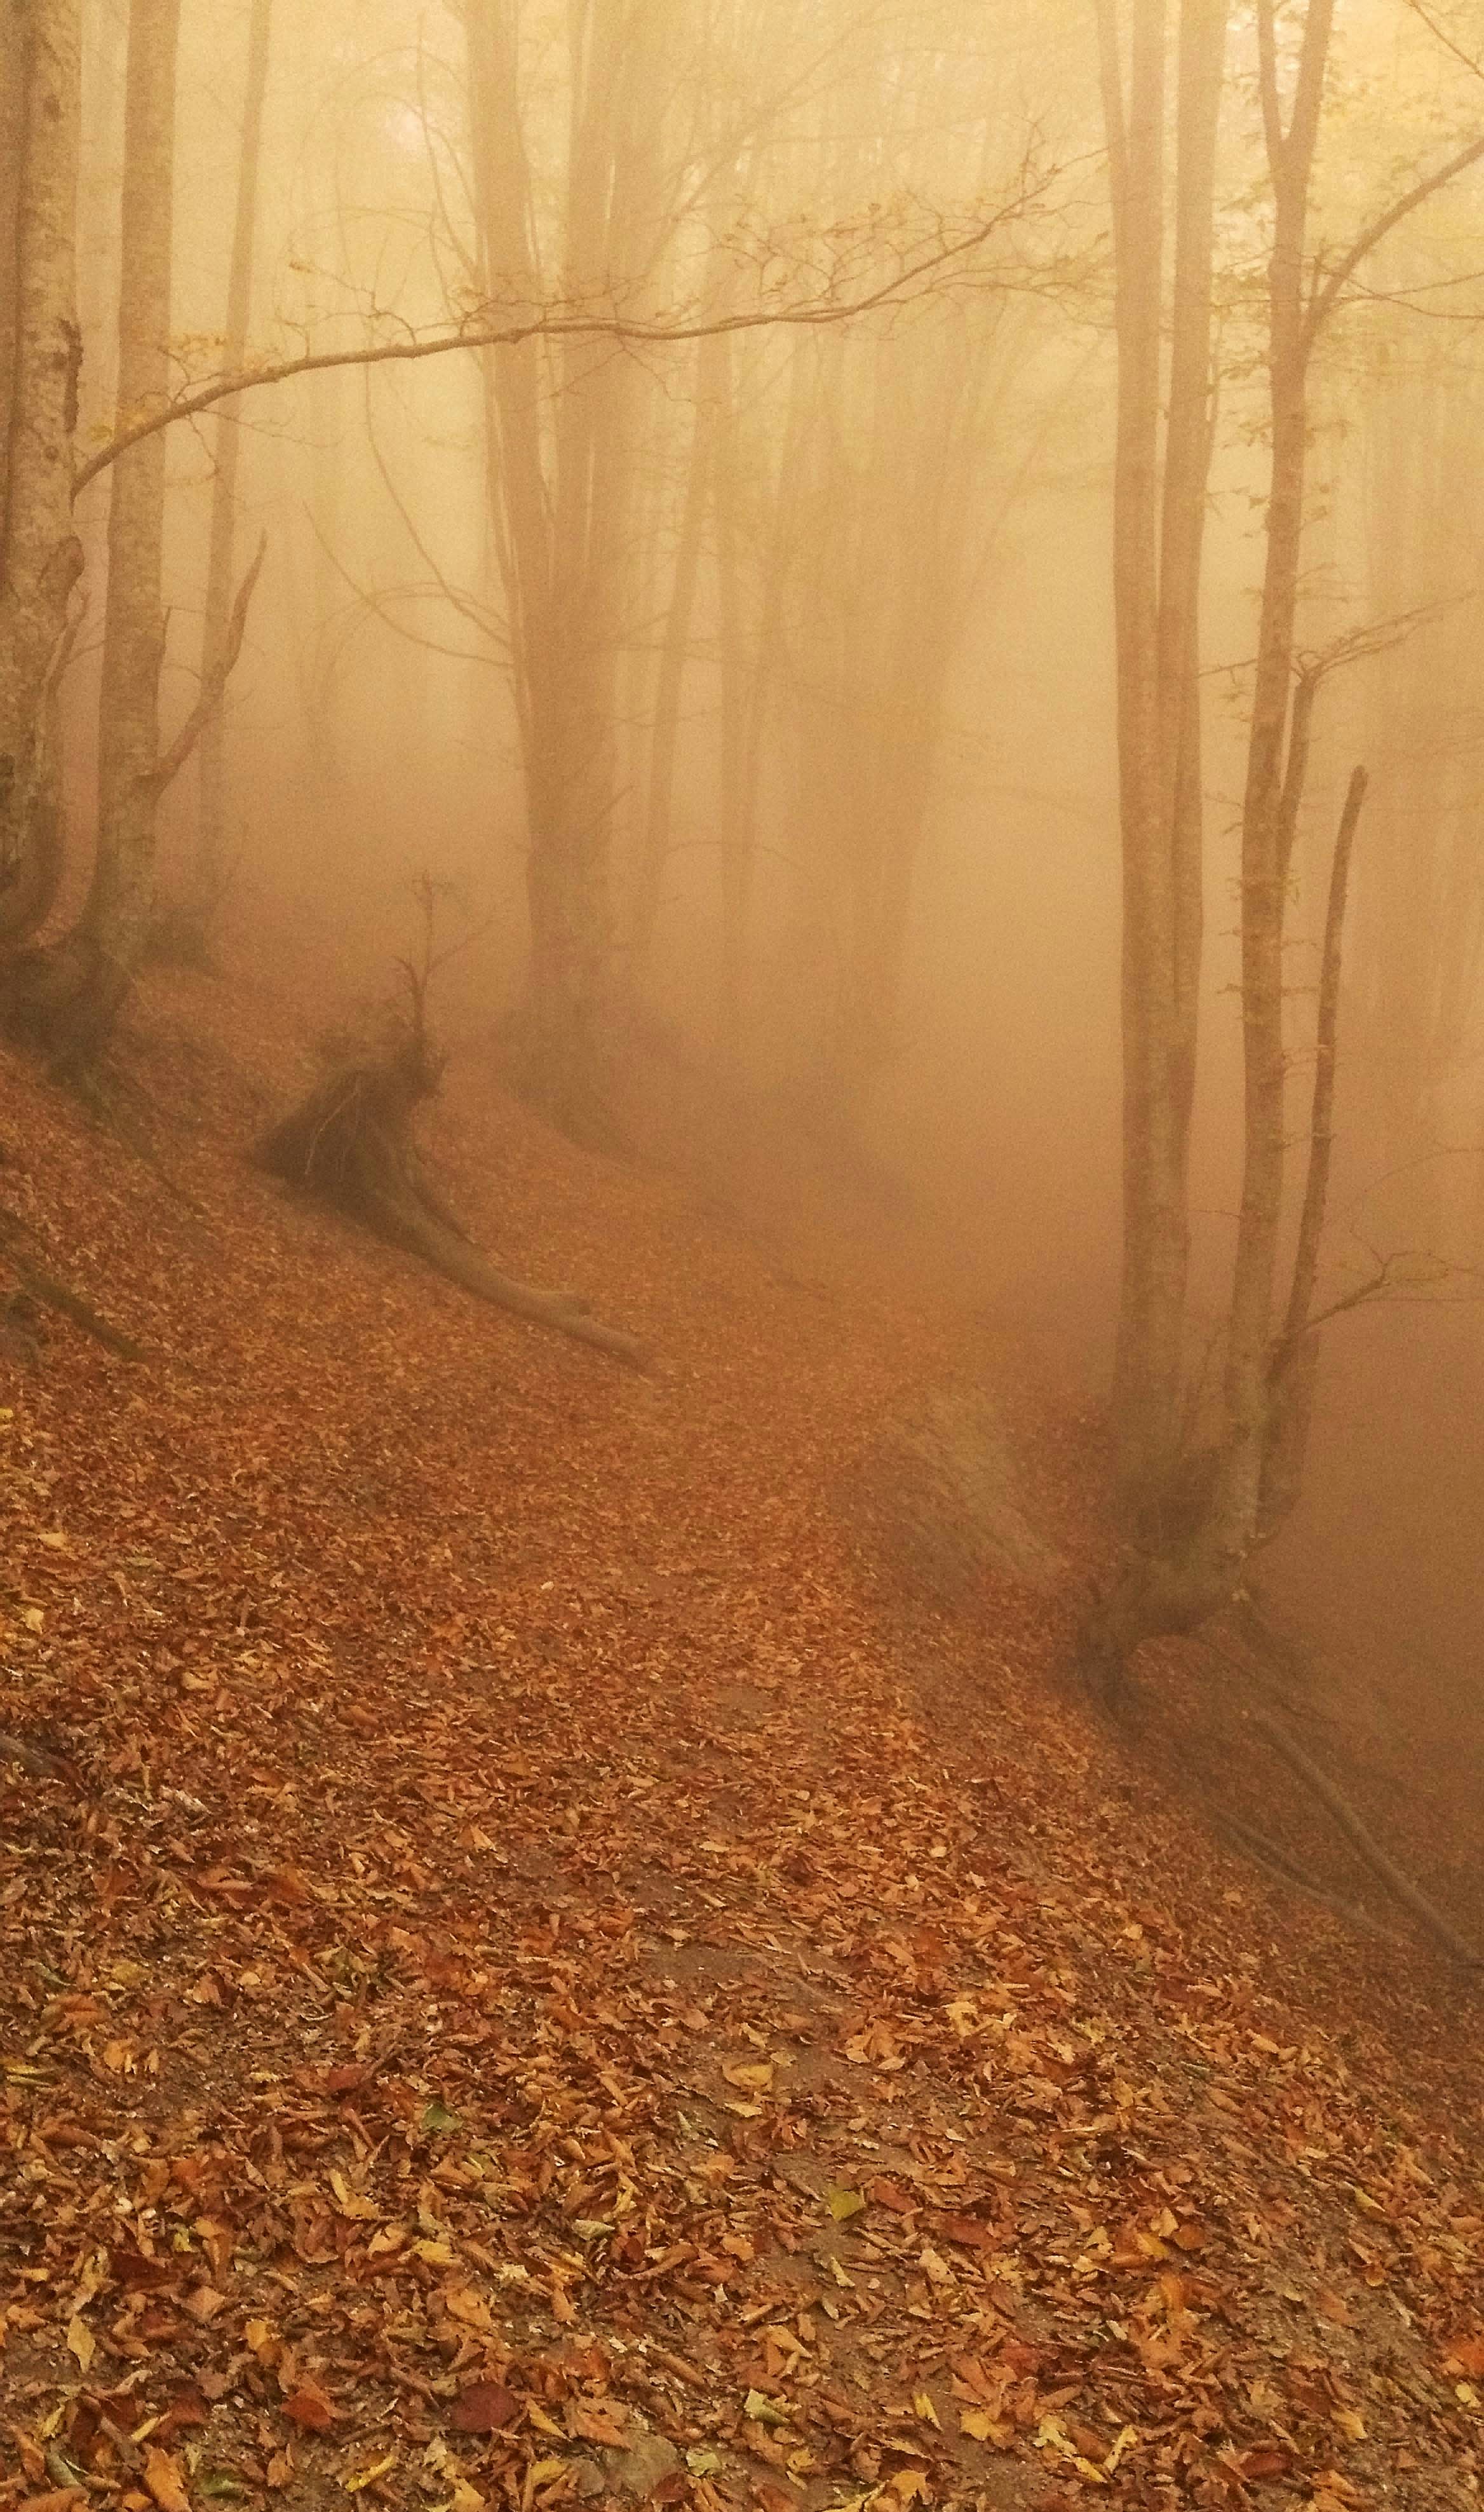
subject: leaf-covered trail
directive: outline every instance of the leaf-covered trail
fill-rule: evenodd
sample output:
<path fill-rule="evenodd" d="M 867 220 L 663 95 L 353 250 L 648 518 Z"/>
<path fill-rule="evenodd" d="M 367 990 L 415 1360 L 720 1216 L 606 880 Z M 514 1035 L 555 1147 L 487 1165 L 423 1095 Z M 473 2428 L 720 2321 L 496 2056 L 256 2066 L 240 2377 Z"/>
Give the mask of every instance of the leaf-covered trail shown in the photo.
<path fill-rule="evenodd" d="M 243 1171 L 239 1144 L 297 1077 L 270 1010 L 238 1001 L 231 1057 L 183 987 L 151 1006 L 150 1086 L 187 1131 L 171 1156 L 190 1207 L 10 1072 L 6 1188 L 93 1300 L 176 1359 L 133 1370 L 59 1328 L 40 1373 L 7 1390 L 2 1727 L 50 1738 L 71 1768 L 55 1782 L 0 1766 L 0 1985 L 9 2145 L 0 2227 L 4 2478 L 16 2497 L 175 2511 L 209 2500 L 520 2506 L 652 2499 L 718 2505 L 1152 2503 L 1461 2506 L 1476 2499 L 1484 2364 L 1476 2121 L 1395 2116 L 1359 2001 L 1302 2018 L 1273 1999 L 1280 1905 L 1131 1794 L 1106 1745 L 1047 1690 L 1065 1637 L 1056 1612 L 1006 1585 L 958 1617 L 898 1614 L 846 1497 L 904 1402 L 975 1360 L 965 1326 L 849 1260 L 801 1281 L 719 1235 L 678 1184 L 585 1160 L 465 1085 L 442 1124 L 454 1197 L 516 1269 L 567 1277 L 666 1353 L 652 1383 L 475 1307 Z M 1047 1509 L 1074 1507 L 1051 1425 L 1039 1449 Z"/>

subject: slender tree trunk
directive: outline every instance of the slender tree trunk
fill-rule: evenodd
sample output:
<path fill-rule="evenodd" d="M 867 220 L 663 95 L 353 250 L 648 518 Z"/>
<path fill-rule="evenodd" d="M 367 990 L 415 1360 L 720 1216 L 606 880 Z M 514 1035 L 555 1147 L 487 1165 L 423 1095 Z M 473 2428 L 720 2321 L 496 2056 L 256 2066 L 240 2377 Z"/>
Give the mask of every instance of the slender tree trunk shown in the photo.
<path fill-rule="evenodd" d="M 148 437 L 120 458 L 113 474 L 108 535 L 108 573 L 100 693 L 98 832 L 94 875 L 80 923 L 56 949 L 37 956 L 21 981 L 27 1024 L 66 1067 L 84 1070 L 105 1040 L 147 948 L 154 904 L 155 827 L 159 778 L 158 692 L 165 635 L 160 583 L 164 508 L 165 437 Z M 119 331 L 119 409 L 131 412 L 160 408 L 168 398 L 176 51 L 179 0 L 134 0 L 130 22 L 126 98 Z"/>
<path fill-rule="evenodd" d="M 747 779 L 747 701 L 748 656 L 745 644 L 739 513 L 741 448 L 735 401 L 732 343 L 720 335 L 711 346 L 717 419 L 715 453 L 712 473 L 720 680 L 718 822 L 721 852 L 721 936 L 717 1026 L 718 1056 L 723 1069 L 739 1070 L 746 1060 L 745 1006 L 749 908 L 753 883 L 753 816 Z"/>
<path fill-rule="evenodd" d="M 602 1140 L 612 1132 L 606 1062 L 616 968 L 611 891 L 612 822 L 617 805 L 616 654 L 627 612 L 628 532 L 634 487 L 635 375 L 629 364 L 586 342 L 566 341 L 555 355 L 556 392 L 539 347 L 490 361 L 488 371 L 488 477 L 497 559 L 504 582 L 527 798 L 529 963 L 518 1029 L 517 1075 L 528 1099 L 569 1132 Z M 660 223 L 657 132 L 666 90 L 656 73 L 664 27 L 621 0 L 568 0 L 569 108 L 564 176 L 561 291 L 573 303 L 597 301 L 637 283 L 651 257 Z M 508 0 L 468 12 L 479 254 L 488 288 L 509 303 L 538 305 L 544 298 L 537 210 L 521 112 L 517 28 Z"/>
<path fill-rule="evenodd" d="M 242 134 L 228 288 L 223 361 L 229 373 L 240 370 L 245 362 L 251 308 L 258 175 L 269 53 L 271 0 L 251 0 Z M 198 765 L 198 822 L 187 894 L 181 906 L 178 944 L 190 958 L 205 960 L 209 928 L 220 905 L 227 880 L 226 782 L 225 771 L 226 709 L 216 707 L 201 734 Z M 226 645 L 233 594 L 233 565 L 240 433 L 235 412 L 222 408 L 216 415 L 214 431 L 215 459 L 202 641 L 202 683 L 219 671 Z"/>
<path fill-rule="evenodd" d="M 1115 1391 L 1123 1483 L 1131 1490 L 1157 1478 L 1168 1461 L 1177 1421 L 1180 1351 L 1171 1274 L 1184 1234 L 1184 1215 L 1171 1209 L 1176 1173 L 1169 1083 L 1172 1010 L 1168 982 L 1173 923 L 1161 744 L 1158 579 L 1160 333 L 1164 256 L 1163 216 L 1166 0 L 1132 0 L 1130 60 L 1126 88 L 1116 0 L 1098 0 L 1098 27 L 1113 214 L 1117 371 L 1113 511 L 1113 574 L 1123 898 L 1122 968 L 1124 1231 Z"/>
<path fill-rule="evenodd" d="M 1283 1206 L 1286 1130 L 1283 959 L 1290 852 L 1305 758 L 1300 753 L 1295 773 L 1291 737 L 1294 651 L 1308 434 L 1304 254 L 1310 180 L 1324 90 L 1335 0 L 1308 0 L 1288 129 L 1283 131 L 1271 0 L 1259 0 L 1260 72 L 1276 221 L 1269 274 L 1269 362 L 1271 443 L 1266 547 L 1241 837 L 1241 967 L 1244 1059 L 1243 1188 L 1232 1284 L 1226 1375 L 1226 1416 L 1219 1496 L 1202 1546 L 1218 1580 L 1236 1574 L 1258 1525 L 1264 1462 L 1269 1433 L 1276 1266 Z M 1308 708 L 1296 735 L 1308 747 Z"/>
<path fill-rule="evenodd" d="M 74 248 L 80 111 L 80 32 L 78 0 L 6 0 L 0 20 L 0 943 L 24 940 L 50 906 L 60 846 L 60 767 L 53 691 L 68 644 L 68 600 L 84 563 L 71 517 L 72 458 L 80 355 Z"/>
<path fill-rule="evenodd" d="M 683 684 L 689 649 L 709 505 L 715 431 L 715 412 L 704 390 L 706 341 L 697 344 L 694 412 L 686 476 L 653 699 L 642 841 L 631 904 L 631 968 L 635 985 L 642 990 L 649 972 L 671 842 Z"/>
<path fill-rule="evenodd" d="M 1216 139 L 1230 0 L 1181 0 L 1178 42 L 1174 258 L 1168 412 L 1160 447 L 1167 30 L 1165 0 L 1133 0 L 1126 83 L 1116 0 L 1098 0 L 1100 50 L 1113 208 L 1118 379 L 1114 486 L 1114 596 L 1123 878 L 1124 1244 L 1115 1385 L 1120 1481 L 1129 1505 L 1147 1504 L 1168 1477 L 1179 1446 L 1189 1240 L 1189 1148 L 1194 1085 L 1202 929 L 1203 826 L 1198 672 L 1199 601 L 1211 434 L 1212 248 Z"/>

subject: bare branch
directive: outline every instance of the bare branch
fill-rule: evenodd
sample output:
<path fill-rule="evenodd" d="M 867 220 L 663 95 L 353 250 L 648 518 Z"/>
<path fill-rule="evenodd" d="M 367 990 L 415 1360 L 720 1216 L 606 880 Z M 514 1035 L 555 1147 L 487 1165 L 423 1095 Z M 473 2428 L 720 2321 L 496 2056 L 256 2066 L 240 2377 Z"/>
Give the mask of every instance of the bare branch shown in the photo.
<path fill-rule="evenodd" d="M 967 262 L 975 252 L 1025 213 L 1050 186 L 1052 172 L 1027 170 L 1013 198 L 958 238 L 938 242 L 876 286 L 839 300 L 826 296 L 806 303 L 673 323 L 608 314 L 541 314 L 515 322 L 494 324 L 472 321 L 450 332 L 272 360 L 192 388 L 166 407 L 133 420 L 76 468 L 74 495 L 136 445 L 185 418 L 243 394 L 306 373 L 398 362 L 409 363 L 452 353 L 515 347 L 534 338 L 607 340 L 622 346 L 669 346 L 718 334 L 785 329 L 825 329 L 908 300 L 917 292 Z"/>
<path fill-rule="evenodd" d="M 1308 1172 L 1282 1349 L 1292 1352 L 1308 1321 L 1317 1276 L 1331 1166 L 1335 1079 L 1343 940 L 1350 856 L 1368 783 L 1366 768 L 1357 766 L 1351 774 L 1342 812 L 1333 857 L 1321 964 L 1316 1032 L 1316 1060 L 1311 1106 Z"/>
<path fill-rule="evenodd" d="M 1305 324 L 1303 340 L 1304 354 L 1308 355 L 1324 324 L 1333 313 L 1354 272 L 1385 238 L 1411 214 L 1484 156 L 1484 135 L 1470 140 L 1431 174 L 1422 178 L 1364 228 L 1322 282 L 1316 284 Z"/>
<path fill-rule="evenodd" d="M 220 654 L 202 681 L 197 701 L 169 749 L 161 756 L 147 782 L 156 799 L 167 789 L 193 750 L 205 726 L 223 698 L 226 686 L 241 651 L 250 603 L 268 546 L 265 532 L 234 599 Z"/>

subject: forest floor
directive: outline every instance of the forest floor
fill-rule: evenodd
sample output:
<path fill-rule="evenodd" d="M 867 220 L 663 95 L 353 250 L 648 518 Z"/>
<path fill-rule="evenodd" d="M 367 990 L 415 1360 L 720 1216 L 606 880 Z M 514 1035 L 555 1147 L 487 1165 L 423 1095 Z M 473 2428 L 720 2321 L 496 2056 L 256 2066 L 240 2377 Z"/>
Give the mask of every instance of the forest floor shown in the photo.
<path fill-rule="evenodd" d="M 0 1762 L 0 2500 L 176 2512 L 210 2502 L 537 2507 L 653 2500 L 710 2507 L 1199 2505 L 1344 2512 L 1477 2503 L 1484 2430 L 1478 1986 L 1378 1904 L 1354 1917 L 1283 1891 L 1218 1844 L 1180 1768 L 1222 1766 L 1341 1902 L 1364 1896 L 1324 1843 L 1325 1818 L 1244 1745 L 1242 1689 L 1185 1651 L 1142 1743 L 1105 1732 L 1066 1678 L 1076 1586 L 1095 1565 L 1096 1422 L 999 1328 L 845 1233 L 745 1236 L 678 1175 L 598 1160 L 551 1138 L 466 1067 L 429 1127 L 449 1197 L 514 1271 L 577 1285 L 659 1355 L 650 1378 L 476 1304 L 252 1172 L 243 1147 L 304 1084 L 306 1062 L 269 998 L 174 978 L 151 986 L 127 1050 L 167 1179 L 9 1061 L 0 1119 L 0 1202 L 32 1221 L 44 1261 L 153 1354 L 126 1363 L 56 1317 L 0 1360 L 0 1726 L 60 1758 L 59 1777 Z M 1429 1881 L 1467 1919 L 1466 1845 L 1444 1843 Z M 972 1522 L 988 1471 L 1002 1543 L 975 1551 Z M 989 1461 L 971 1407 L 992 1381 L 1003 1433 Z M 953 1480 L 958 1437 L 979 1442 L 967 1487 Z"/>

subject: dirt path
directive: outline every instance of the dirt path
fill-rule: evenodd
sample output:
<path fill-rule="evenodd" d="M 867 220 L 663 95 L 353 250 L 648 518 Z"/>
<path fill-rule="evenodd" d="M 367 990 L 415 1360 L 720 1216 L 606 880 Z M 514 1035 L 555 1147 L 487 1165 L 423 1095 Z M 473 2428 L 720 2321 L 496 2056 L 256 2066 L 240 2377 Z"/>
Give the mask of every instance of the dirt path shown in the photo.
<path fill-rule="evenodd" d="M 221 2499 L 520 2506 L 651 2499 L 729 2506 L 1163 2502 L 1459 2506 L 1475 2500 L 1484 2363 L 1471 2123 L 1410 2117 L 1367 2044 L 1363 2000 L 1330 1999 L 1318 1941 L 1274 1946 L 1275 1904 L 1226 1868 L 1050 1688 L 1066 1636 L 1056 1605 L 988 1572 L 953 1611 L 898 1596 L 858 1496 L 885 1426 L 976 1358 L 967 1331 L 847 1260 L 801 1274 L 718 1236 L 676 1185 L 585 1162 L 470 1094 L 449 1112 L 444 1152 L 463 1205 L 506 1255 L 591 1289 L 666 1349 L 652 1386 L 493 1317 L 244 1177 L 234 1154 L 256 1093 L 293 1079 L 272 1024 L 217 1068 L 175 1046 L 163 998 L 155 1087 L 213 1113 L 178 1163 L 202 1215 L 173 1205 L 47 1100 L 29 1104 L 17 1186 L 134 1331 L 184 1347 L 198 1373 L 138 1372 L 59 1335 L 40 1375 L 9 1389 L 4 1723 L 46 1736 L 72 1763 L 64 1782 L 0 1769 L 0 1930 L 9 2178 L 0 2228 L 6 2484 L 21 2499 L 119 2501 L 130 2512 Z M 1030 1472 L 1042 1523 L 1074 1510 L 1074 1428 L 1041 1424 Z"/>

